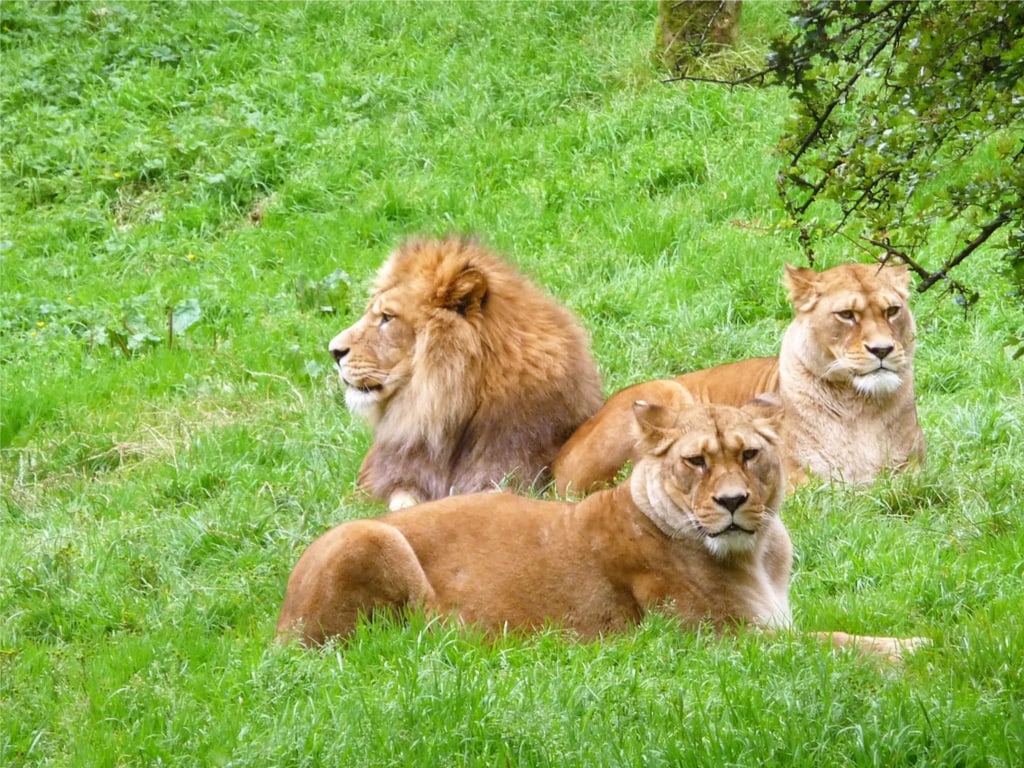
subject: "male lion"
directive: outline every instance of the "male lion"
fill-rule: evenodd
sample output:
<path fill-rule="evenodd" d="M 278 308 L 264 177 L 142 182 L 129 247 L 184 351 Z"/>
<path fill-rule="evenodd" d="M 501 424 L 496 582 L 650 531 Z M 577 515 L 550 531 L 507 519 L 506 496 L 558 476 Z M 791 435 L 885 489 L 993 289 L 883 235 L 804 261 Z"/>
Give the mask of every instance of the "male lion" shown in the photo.
<path fill-rule="evenodd" d="M 358 480 L 360 487 L 393 509 L 455 493 L 477 492 L 494 487 L 506 478 L 519 488 L 546 481 L 549 465 L 563 443 L 581 423 L 596 412 L 603 400 L 600 376 L 590 353 L 588 336 L 571 312 L 547 297 L 516 270 L 474 242 L 450 237 L 442 240 L 410 240 L 397 249 L 380 269 L 365 315 L 330 342 L 350 411 L 367 419 L 374 428 L 373 443 L 362 464 Z"/>
<path fill-rule="evenodd" d="M 323 534 L 301 556 L 290 577 L 276 631 L 283 640 L 297 636 L 305 645 L 318 645 L 331 638 L 349 636 L 359 617 L 414 606 L 439 616 L 451 616 L 490 632 L 531 631 L 551 623 L 589 639 L 636 624 L 648 610 L 661 608 L 675 615 L 685 628 L 707 623 L 719 628 L 746 623 L 769 628 L 789 626 L 788 586 L 792 556 L 790 537 L 777 514 L 786 488 L 775 435 L 781 404 L 755 400 L 741 409 L 719 405 L 695 405 L 679 410 L 642 402 L 635 403 L 635 437 L 642 450 L 631 477 L 614 489 L 600 491 L 578 503 L 536 500 L 507 494 L 477 494 L 453 497 L 385 514 L 382 518 L 347 522 Z M 829 641 L 893 656 L 921 641 L 821 633 Z"/>
<path fill-rule="evenodd" d="M 881 267 L 874 264 L 846 264 L 820 272 L 787 266 L 784 278 L 795 313 L 776 358 L 754 358 L 626 388 L 615 395 L 565 443 L 553 466 L 558 491 L 586 493 L 612 480 L 627 461 L 634 458 L 635 446 L 622 438 L 632 417 L 631 404 L 638 399 L 677 405 L 695 401 L 739 405 L 764 392 L 777 392 L 785 404 L 785 416 L 780 431 L 785 470 L 791 483 L 801 483 L 809 473 L 825 479 L 868 484 L 885 468 L 898 468 L 924 460 L 924 437 L 917 418 L 913 378 L 915 323 L 908 304 L 909 276 L 906 266 Z"/>

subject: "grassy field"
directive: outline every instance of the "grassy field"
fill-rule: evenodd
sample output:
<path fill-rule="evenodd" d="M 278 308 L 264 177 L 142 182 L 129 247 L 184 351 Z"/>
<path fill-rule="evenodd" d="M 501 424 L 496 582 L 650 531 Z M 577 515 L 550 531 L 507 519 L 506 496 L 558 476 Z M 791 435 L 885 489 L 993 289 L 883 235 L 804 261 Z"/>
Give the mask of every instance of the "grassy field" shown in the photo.
<path fill-rule="evenodd" d="M 0 7 L 2 486 L 0 514 L 0 766 L 769 765 L 1019 765 L 1024 751 L 1024 406 L 1021 366 L 1008 343 L 1021 315 L 995 259 L 979 251 L 962 272 L 985 291 L 970 315 L 936 291 L 913 297 L 920 332 L 916 385 L 930 454 L 925 469 L 862 489 L 808 486 L 789 498 L 784 514 L 797 550 L 791 602 L 800 628 L 930 636 L 935 643 L 898 668 L 876 665 L 799 638 L 717 637 L 682 633 L 661 617 L 600 643 L 574 644 L 551 634 L 494 643 L 414 617 L 407 625 L 364 627 L 349 648 L 316 652 L 277 647 L 270 641 L 288 573 L 304 546 L 334 523 L 382 511 L 355 495 L 355 476 L 370 434 L 346 414 L 325 345 L 363 309 L 369 280 L 389 250 L 406 234 L 476 233 L 579 313 L 589 330 L 608 392 L 635 381 L 775 351 L 790 315 L 780 283 L 783 263 L 802 263 L 793 235 L 780 227 L 772 150 L 788 110 L 784 92 L 664 83 L 651 61 L 655 3 L 3 3 Z M 745 2 L 742 47 L 752 57 L 786 20 L 781 5 Z M 821 265 L 868 257 L 837 241 L 822 245 Z M 949 252 L 954 232 L 935 241 L 935 256 Z"/>

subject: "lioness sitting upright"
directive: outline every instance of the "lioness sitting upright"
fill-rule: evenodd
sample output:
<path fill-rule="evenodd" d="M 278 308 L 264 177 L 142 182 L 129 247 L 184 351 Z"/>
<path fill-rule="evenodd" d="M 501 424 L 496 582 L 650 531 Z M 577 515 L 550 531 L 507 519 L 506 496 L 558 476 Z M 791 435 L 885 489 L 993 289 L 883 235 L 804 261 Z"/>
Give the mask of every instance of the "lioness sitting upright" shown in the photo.
<path fill-rule="evenodd" d="M 795 313 L 776 358 L 756 358 L 628 387 L 615 395 L 565 443 L 553 466 L 558 492 L 588 492 L 610 481 L 635 453 L 635 447 L 623 438 L 631 418 L 631 404 L 638 399 L 678 405 L 696 401 L 738 405 L 764 392 L 778 392 L 786 408 L 780 432 L 785 469 L 791 483 L 800 483 L 810 473 L 824 479 L 860 483 L 871 482 L 881 470 L 924 461 L 924 437 L 917 418 L 913 377 L 915 323 L 908 304 L 909 276 L 906 266 L 881 267 L 876 264 L 846 264 L 820 272 L 787 266 L 784 278 Z"/>
<path fill-rule="evenodd" d="M 603 399 L 599 374 L 590 352 L 587 334 L 571 312 L 545 295 L 515 269 L 471 240 L 451 238 L 439 240 L 410 240 L 399 247 L 380 269 L 365 315 L 330 342 L 350 411 L 367 419 L 374 428 L 373 441 L 359 472 L 359 486 L 372 496 L 386 501 L 391 509 L 450 495 L 491 489 L 507 478 L 518 489 L 548 480 L 550 462 L 573 431 L 599 408 Z"/>
<path fill-rule="evenodd" d="M 281 639 L 297 636 L 308 646 L 351 634 L 359 617 L 414 606 L 443 617 L 450 616 L 492 632 L 534 630 L 551 623 L 587 639 L 634 625 L 647 611 L 660 608 L 675 615 L 686 628 L 707 622 L 719 628 L 739 623 L 781 628 L 790 624 L 788 589 L 792 555 L 790 538 L 778 515 L 785 485 L 775 432 L 781 407 L 757 400 L 741 408 L 704 404 L 677 410 L 647 403 L 635 403 L 635 437 L 641 451 L 631 477 L 618 487 L 598 492 L 576 504 L 530 499 L 507 494 L 478 494 L 452 497 L 390 513 L 380 518 L 347 522 L 319 537 L 301 556 L 290 577 L 277 628 Z M 824 633 L 830 641 L 896 656 L 904 645 L 891 638 L 856 638 L 840 633 Z"/>

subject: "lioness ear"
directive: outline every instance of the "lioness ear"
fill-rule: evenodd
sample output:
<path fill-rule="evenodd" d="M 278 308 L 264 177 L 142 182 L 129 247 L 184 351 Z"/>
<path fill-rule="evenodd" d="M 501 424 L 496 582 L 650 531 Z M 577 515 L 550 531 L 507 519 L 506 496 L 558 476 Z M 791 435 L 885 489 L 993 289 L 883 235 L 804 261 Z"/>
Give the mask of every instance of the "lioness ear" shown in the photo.
<path fill-rule="evenodd" d="M 744 404 L 740 410 L 752 418 L 755 428 L 761 435 L 775 443 L 779 442 L 778 432 L 782 425 L 785 411 L 783 401 L 777 393 L 768 392 L 761 394 Z"/>
<path fill-rule="evenodd" d="M 909 267 L 905 264 L 894 264 L 884 268 L 884 274 L 888 275 L 889 279 L 896 290 L 905 298 L 909 295 L 910 279 Z"/>
<path fill-rule="evenodd" d="M 486 298 L 488 290 L 487 280 L 483 272 L 473 267 L 467 266 L 450 282 L 442 299 L 442 306 L 461 315 L 465 316 L 482 306 Z"/>
<path fill-rule="evenodd" d="M 665 451 L 678 434 L 676 427 L 677 414 L 675 410 L 667 407 L 638 400 L 633 403 L 633 409 L 637 425 L 636 436 L 646 450 L 656 455 Z"/>
<path fill-rule="evenodd" d="M 800 311 L 809 311 L 817 301 L 819 296 L 817 288 L 817 274 L 813 269 L 796 267 L 786 264 L 783 283 L 789 291 L 788 296 L 789 301 Z"/>

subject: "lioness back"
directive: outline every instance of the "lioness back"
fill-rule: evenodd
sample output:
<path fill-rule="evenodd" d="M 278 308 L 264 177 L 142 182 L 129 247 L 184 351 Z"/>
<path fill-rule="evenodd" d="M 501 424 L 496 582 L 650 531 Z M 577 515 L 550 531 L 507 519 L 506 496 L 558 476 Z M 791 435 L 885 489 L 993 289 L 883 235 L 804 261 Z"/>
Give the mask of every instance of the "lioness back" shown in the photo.
<path fill-rule="evenodd" d="M 336 360 L 350 410 L 368 420 L 374 429 L 373 442 L 360 470 L 359 487 L 393 507 L 493 488 L 505 482 L 521 489 L 546 482 L 551 461 L 571 433 L 599 408 L 602 398 L 600 376 L 590 351 L 588 336 L 574 315 L 539 289 L 512 266 L 472 240 L 451 237 L 439 240 L 410 240 L 398 248 L 379 270 L 372 296 L 363 317 L 332 340 L 329 347 Z"/>

